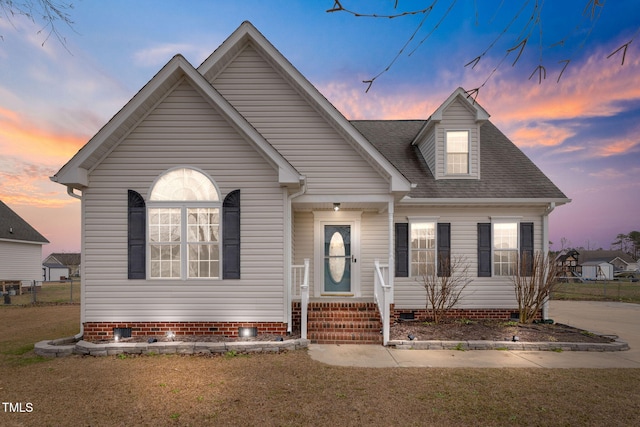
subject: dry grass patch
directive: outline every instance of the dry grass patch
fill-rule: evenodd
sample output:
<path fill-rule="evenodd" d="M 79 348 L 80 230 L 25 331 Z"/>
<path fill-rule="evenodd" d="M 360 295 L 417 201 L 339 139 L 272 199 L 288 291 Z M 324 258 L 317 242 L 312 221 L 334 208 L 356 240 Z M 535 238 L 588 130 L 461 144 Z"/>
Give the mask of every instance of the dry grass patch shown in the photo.
<path fill-rule="evenodd" d="M 0 335 L 0 361 L 3 369 L 0 378 L 0 392 L 3 402 L 32 403 L 33 411 L 29 413 L 0 413 L 0 425 L 47 426 L 85 425 L 98 426 L 129 425 L 153 426 L 196 425 L 258 425 L 262 426 L 311 425 L 317 426 L 352 425 L 452 426 L 461 425 L 611 425 L 640 425 L 640 369 L 589 370 L 585 369 L 493 369 L 353 368 L 328 366 L 311 360 L 305 350 L 276 354 L 231 355 L 210 357 L 169 355 L 155 356 L 72 357 L 44 360 L 39 363 L 19 363 L 33 356 L 32 350 L 18 355 L 10 352 L 45 338 L 57 338 L 77 333 L 78 307 L 70 306 L 0 309 L 0 320 L 12 322 L 20 326 Z"/>

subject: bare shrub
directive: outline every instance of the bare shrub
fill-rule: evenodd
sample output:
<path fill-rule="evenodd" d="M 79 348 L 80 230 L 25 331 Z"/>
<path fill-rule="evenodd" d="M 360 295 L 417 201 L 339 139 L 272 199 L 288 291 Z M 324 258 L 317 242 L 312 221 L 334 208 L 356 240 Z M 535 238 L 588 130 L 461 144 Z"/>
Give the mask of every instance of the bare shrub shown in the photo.
<path fill-rule="evenodd" d="M 518 264 L 514 275 L 510 277 L 514 285 L 519 313 L 519 321 L 522 323 L 532 323 L 537 314 L 547 300 L 556 285 L 558 276 L 558 271 L 555 267 L 554 260 L 549 254 L 544 254 L 538 251 L 532 256 L 523 255 L 522 259 L 518 260 Z"/>
<path fill-rule="evenodd" d="M 452 256 L 450 257 L 440 257 L 438 264 L 438 268 L 427 269 L 427 273 L 422 276 L 422 282 L 427 294 L 427 301 L 426 308 L 430 313 L 432 318 L 435 323 L 439 323 L 442 318 L 447 315 L 447 312 L 456 306 L 460 300 L 462 293 L 466 287 L 472 280 L 469 274 L 470 267 L 469 263 L 464 256 Z"/>

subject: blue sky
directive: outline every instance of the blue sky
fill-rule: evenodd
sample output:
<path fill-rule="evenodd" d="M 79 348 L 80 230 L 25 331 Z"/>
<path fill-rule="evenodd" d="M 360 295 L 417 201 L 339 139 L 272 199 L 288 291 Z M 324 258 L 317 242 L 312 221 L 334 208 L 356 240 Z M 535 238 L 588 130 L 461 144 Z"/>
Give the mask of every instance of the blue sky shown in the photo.
<path fill-rule="evenodd" d="M 433 7 L 430 12 L 391 19 L 358 17 L 345 11 L 328 13 L 335 1 L 86 1 L 76 1 L 70 12 L 74 27 L 57 26 L 67 42 L 64 46 L 55 39 L 39 31 L 42 25 L 23 18 L 0 15 L 0 143 L 4 155 L 0 159 L 0 198 L 52 241 L 43 252 L 80 250 L 80 202 L 67 196 L 64 188 L 48 179 L 174 55 L 181 52 L 196 67 L 244 21 L 249 19 L 348 119 L 426 119 L 456 87 L 479 88 L 477 100 L 491 115 L 491 120 L 519 146 L 574 202 L 556 209 L 550 221 L 552 248 L 559 249 L 563 237 L 569 246 L 609 248 L 618 233 L 640 230 L 640 2 L 633 0 L 609 0 L 594 10 L 593 1 L 477 0 L 400 1 L 394 11 L 394 1 L 340 1 L 344 8 L 363 13 L 390 14 Z M 377 78 L 367 93 L 364 81 L 376 76 L 388 66 L 415 32 L 414 37 L 388 70 Z M 507 50 L 516 47 L 523 34 L 529 34 L 524 51 L 513 67 L 519 48 L 506 55 Z M 543 64 L 548 77 L 539 85 L 535 67 Z M 631 40 L 622 66 L 622 50 L 607 60 L 609 54 Z M 482 58 L 474 68 L 463 66 L 482 54 Z M 566 60 L 571 60 L 558 83 L 557 78 Z"/>

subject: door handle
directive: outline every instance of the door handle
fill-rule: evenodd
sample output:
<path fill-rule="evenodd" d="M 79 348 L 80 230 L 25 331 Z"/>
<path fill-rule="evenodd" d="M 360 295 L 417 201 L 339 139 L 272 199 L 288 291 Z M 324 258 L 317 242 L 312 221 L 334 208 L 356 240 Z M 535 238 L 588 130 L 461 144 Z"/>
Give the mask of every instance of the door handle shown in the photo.
<path fill-rule="evenodd" d="M 354 255 L 351 256 L 352 263 L 356 263 L 357 261 Z"/>

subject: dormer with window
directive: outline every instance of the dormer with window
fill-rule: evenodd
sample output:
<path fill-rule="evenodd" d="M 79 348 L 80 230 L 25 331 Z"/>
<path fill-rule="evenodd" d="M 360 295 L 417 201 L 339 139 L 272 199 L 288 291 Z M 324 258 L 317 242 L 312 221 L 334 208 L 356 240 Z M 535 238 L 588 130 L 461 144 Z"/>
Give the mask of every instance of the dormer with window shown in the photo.
<path fill-rule="evenodd" d="M 414 140 L 412 145 L 417 145 L 424 159 L 436 180 L 445 179 L 480 179 L 480 126 L 489 119 L 489 114 L 471 98 L 467 94 L 462 88 L 458 88 L 432 115 Z"/>

